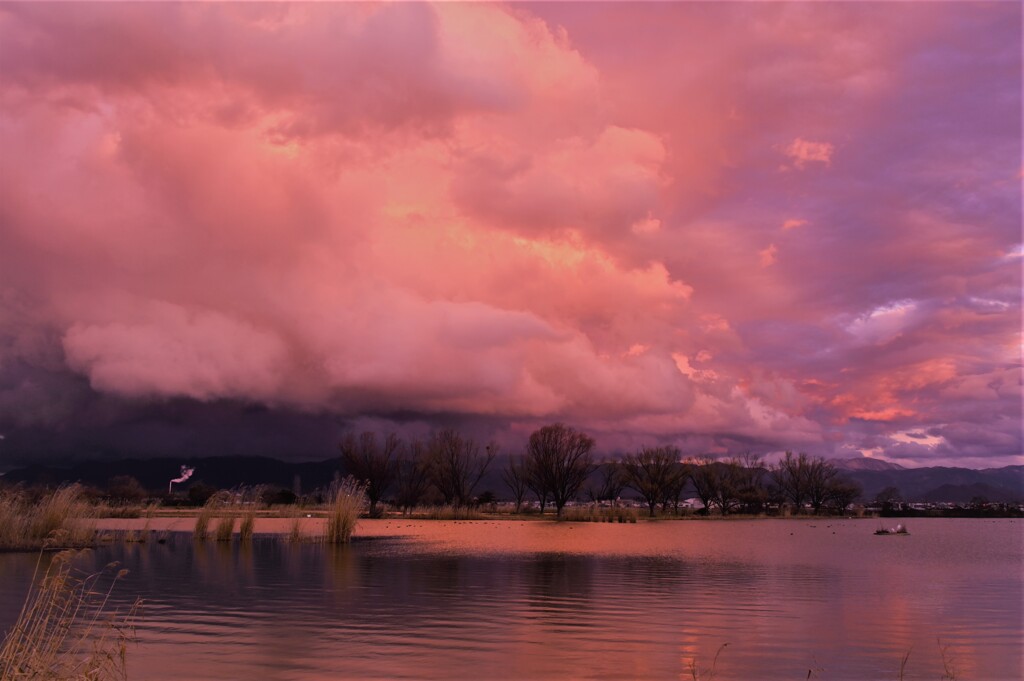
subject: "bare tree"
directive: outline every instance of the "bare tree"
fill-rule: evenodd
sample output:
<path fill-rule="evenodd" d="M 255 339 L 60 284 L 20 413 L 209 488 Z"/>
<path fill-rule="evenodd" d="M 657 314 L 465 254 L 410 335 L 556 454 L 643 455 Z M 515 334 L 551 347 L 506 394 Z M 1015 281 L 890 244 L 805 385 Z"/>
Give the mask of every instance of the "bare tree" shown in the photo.
<path fill-rule="evenodd" d="M 543 466 L 541 461 L 535 459 L 528 448 L 526 462 L 526 484 L 528 488 L 537 498 L 539 504 L 540 512 L 543 516 L 547 505 L 550 489 L 550 485 L 545 476 L 547 468 Z"/>
<path fill-rule="evenodd" d="M 794 504 L 799 512 L 805 503 L 809 503 L 815 513 L 819 513 L 824 507 L 837 508 L 844 508 L 860 494 L 860 487 L 844 480 L 835 465 L 821 457 L 810 457 L 803 452 L 796 456 L 787 451 L 785 455 L 771 470 L 775 482 L 784 498 Z"/>
<path fill-rule="evenodd" d="M 372 432 L 364 432 L 359 436 L 349 432 L 340 444 L 341 456 L 346 472 L 365 486 L 365 492 L 369 505 L 369 515 L 375 518 L 378 514 L 378 503 L 396 478 L 397 454 L 402 442 L 396 434 L 392 433 L 385 436 L 382 443 L 378 442 L 376 434 Z"/>
<path fill-rule="evenodd" d="M 512 494 L 515 504 L 515 513 L 520 513 L 524 499 L 528 489 L 529 470 L 525 454 L 516 456 L 510 456 L 508 463 L 502 471 L 502 478 Z"/>
<path fill-rule="evenodd" d="M 874 503 L 881 504 L 883 513 L 887 513 L 893 511 L 903 501 L 901 492 L 896 486 L 887 486 L 876 495 Z"/>
<path fill-rule="evenodd" d="M 414 440 L 400 453 L 396 466 L 396 504 L 407 514 L 413 508 L 422 501 L 430 486 L 430 462 L 427 448 L 420 440 Z"/>
<path fill-rule="evenodd" d="M 802 510 L 804 503 L 808 501 L 809 491 L 808 473 L 809 461 L 808 457 L 804 452 L 795 457 L 791 451 L 787 451 L 782 459 L 769 469 L 774 483 L 783 499 L 793 504 L 798 513 Z"/>
<path fill-rule="evenodd" d="M 562 510 L 568 501 L 575 498 L 580 488 L 586 480 L 593 467 L 591 453 L 595 445 L 594 439 L 585 434 L 563 424 L 557 423 L 540 428 L 529 437 L 528 452 L 531 463 L 531 467 L 543 488 L 547 490 L 556 508 L 556 513 L 560 518 Z"/>
<path fill-rule="evenodd" d="M 731 459 L 728 464 L 733 468 L 732 477 L 735 491 L 739 504 L 746 513 L 759 513 L 763 511 L 768 500 L 768 492 L 764 481 L 765 471 L 762 456 L 747 452 Z"/>
<path fill-rule="evenodd" d="M 483 454 L 480 453 L 480 448 L 472 439 L 464 438 L 455 430 L 447 429 L 435 433 L 429 443 L 430 478 L 446 503 L 461 507 L 470 506 L 474 490 L 497 454 L 497 447 L 492 444 L 487 445 Z"/>
<path fill-rule="evenodd" d="M 613 501 L 620 498 L 623 489 L 629 484 L 622 463 L 612 460 L 599 463 L 596 467 L 596 484 L 593 484 L 593 476 L 591 476 L 592 482 L 585 491 L 592 502 L 607 501 Z"/>
<path fill-rule="evenodd" d="M 688 464 L 681 462 L 677 462 L 674 467 L 675 472 L 667 489 L 667 496 L 665 500 L 665 504 L 672 503 L 674 514 L 678 515 L 681 499 L 691 475 L 691 470 Z"/>
<path fill-rule="evenodd" d="M 678 448 L 670 446 L 646 447 L 638 452 L 625 458 L 623 464 L 629 486 L 638 492 L 648 506 L 650 517 L 654 517 L 657 503 L 666 504 L 670 498 L 678 476 L 682 473 L 682 469 L 678 464 L 681 453 Z"/>
<path fill-rule="evenodd" d="M 719 497 L 718 487 L 722 484 L 717 463 L 714 458 L 708 455 L 692 457 L 689 461 L 690 477 L 696 493 L 704 506 L 703 512 L 705 515 L 710 514 L 712 506 L 716 504 Z"/>
<path fill-rule="evenodd" d="M 815 457 L 807 460 L 804 478 L 806 482 L 808 499 L 815 513 L 819 513 L 829 499 L 840 478 L 838 469 L 831 463 L 820 457 Z"/>
<path fill-rule="evenodd" d="M 860 485 L 855 482 L 840 477 L 832 483 L 831 487 L 828 492 L 825 502 L 826 506 L 832 513 L 843 514 L 848 506 L 861 496 L 863 490 Z"/>

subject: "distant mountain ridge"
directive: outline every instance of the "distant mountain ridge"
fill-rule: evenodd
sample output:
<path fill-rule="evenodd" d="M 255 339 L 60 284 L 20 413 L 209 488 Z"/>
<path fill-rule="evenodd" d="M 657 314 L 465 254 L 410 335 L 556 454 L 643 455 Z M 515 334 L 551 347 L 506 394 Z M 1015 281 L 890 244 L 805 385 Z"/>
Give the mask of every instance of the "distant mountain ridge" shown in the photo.
<path fill-rule="evenodd" d="M 55 485 L 64 482 L 76 482 L 103 487 L 115 476 L 128 475 L 136 478 L 147 489 L 155 493 L 166 491 L 169 480 L 178 476 L 181 465 L 195 467 L 195 474 L 181 489 L 200 482 L 219 488 L 231 488 L 243 485 L 266 485 L 290 489 L 297 483 L 304 493 L 328 485 L 336 476 L 345 474 L 340 458 L 302 462 L 288 462 L 266 457 L 223 457 L 167 458 L 77 462 L 66 467 L 34 465 L 10 471 L 0 477 L 0 482 Z M 864 458 L 832 461 L 845 476 L 863 487 L 861 501 L 871 501 L 886 487 L 895 487 L 904 501 L 967 503 L 979 496 L 993 502 L 1024 502 L 1024 465 L 981 470 L 950 467 L 905 468 L 896 464 Z M 499 456 L 477 487 L 477 492 L 491 491 L 499 498 L 507 498 L 508 491 L 501 478 L 501 469 L 508 459 Z"/>
<path fill-rule="evenodd" d="M 886 461 L 864 457 L 850 458 L 832 460 L 832 463 L 842 470 L 853 471 L 878 471 L 901 470 L 908 470 L 899 464 L 891 463 Z"/>

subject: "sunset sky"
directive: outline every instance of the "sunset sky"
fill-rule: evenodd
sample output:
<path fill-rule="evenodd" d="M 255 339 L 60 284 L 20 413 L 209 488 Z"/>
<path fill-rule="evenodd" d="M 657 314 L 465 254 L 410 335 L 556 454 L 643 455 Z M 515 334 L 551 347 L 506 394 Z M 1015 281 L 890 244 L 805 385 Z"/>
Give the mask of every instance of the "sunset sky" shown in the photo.
<path fill-rule="evenodd" d="M 602 453 L 672 442 L 689 454 L 800 451 L 831 457 L 873 456 L 908 465 L 998 466 L 1023 463 L 1021 416 L 1021 13 L 1020 3 L 766 3 L 373 4 L 0 4 L 0 434 L 0 468 L 35 460 L 95 456 L 262 454 L 301 459 L 327 459 L 345 428 L 399 430 L 412 437 L 446 425 L 517 450 L 537 426 L 560 420 L 593 434 Z"/>

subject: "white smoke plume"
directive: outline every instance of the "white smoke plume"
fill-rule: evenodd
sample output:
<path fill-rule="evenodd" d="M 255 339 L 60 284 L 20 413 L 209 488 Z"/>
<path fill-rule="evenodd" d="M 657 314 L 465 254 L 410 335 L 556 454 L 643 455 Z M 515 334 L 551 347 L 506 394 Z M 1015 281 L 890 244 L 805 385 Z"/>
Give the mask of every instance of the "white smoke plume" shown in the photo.
<path fill-rule="evenodd" d="M 168 492 L 170 495 L 173 484 L 183 482 L 189 479 L 196 469 L 181 465 L 180 477 L 173 479 L 169 482 Z"/>

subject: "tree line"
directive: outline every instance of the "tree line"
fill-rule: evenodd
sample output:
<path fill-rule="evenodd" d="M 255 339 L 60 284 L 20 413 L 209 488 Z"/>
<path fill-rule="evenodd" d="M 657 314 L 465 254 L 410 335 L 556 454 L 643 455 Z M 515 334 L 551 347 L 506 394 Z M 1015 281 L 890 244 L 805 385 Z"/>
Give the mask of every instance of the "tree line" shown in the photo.
<path fill-rule="evenodd" d="M 703 503 L 702 513 L 761 513 L 786 506 L 798 512 L 841 512 L 862 493 L 857 485 L 843 478 L 835 465 L 822 458 L 788 452 L 778 462 L 766 465 L 761 458 L 751 453 L 719 461 L 709 456 L 686 457 L 674 446 L 645 447 L 617 460 L 596 461 L 593 454 L 595 440 L 587 434 L 558 422 L 533 431 L 523 453 L 510 455 L 500 474 L 519 513 L 530 496 L 538 502 L 542 514 L 550 505 L 560 517 L 565 506 L 584 494 L 593 502 L 615 502 L 627 487 L 637 492 L 653 518 L 658 511 L 678 513 L 683 500 L 690 494 Z M 403 512 L 431 500 L 461 508 L 472 504 L 480 482 L 497 457 L 498 449 L 494 442 L 483 446 L 452 429 L 438 431 L 425 441 L 416 440 L 406 443 L 392 433 L 381 438 L 373 432 L 346 435 L 339 446 L 345 470 L 365 485 L 371 516 L 379 515 L 381 502 L 387 497 Z"/>

